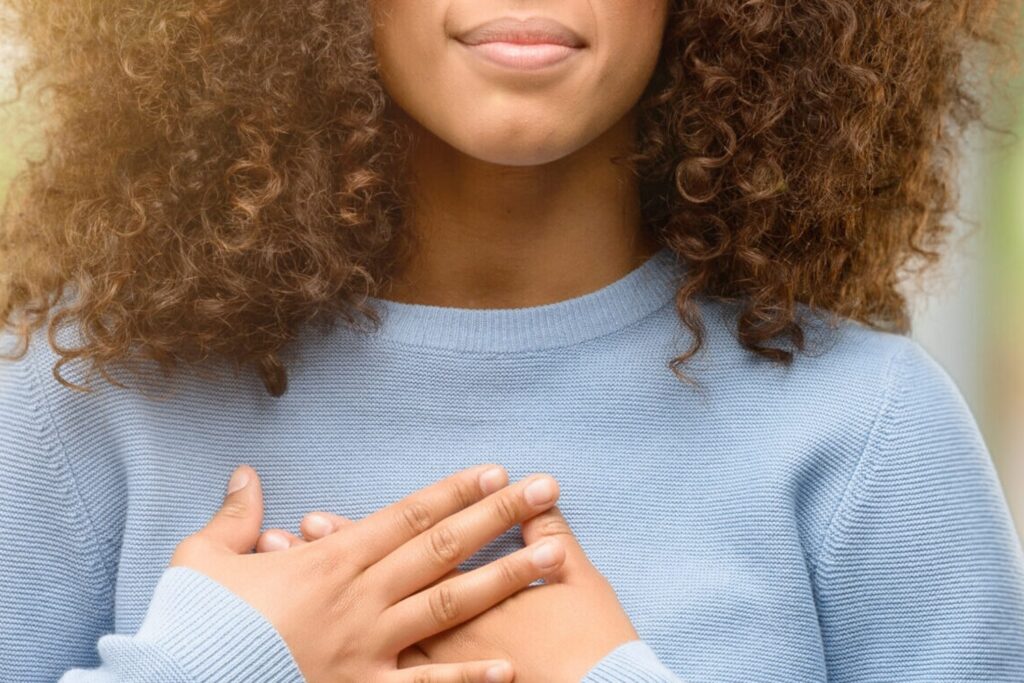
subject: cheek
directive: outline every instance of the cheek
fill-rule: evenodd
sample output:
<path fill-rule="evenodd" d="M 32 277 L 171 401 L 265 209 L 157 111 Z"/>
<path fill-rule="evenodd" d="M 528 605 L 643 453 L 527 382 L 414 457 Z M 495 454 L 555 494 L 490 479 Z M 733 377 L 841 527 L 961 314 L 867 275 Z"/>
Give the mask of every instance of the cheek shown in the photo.
<path fill-rule="evenodd" d="M 376 52 L 383 84 L 391 96 L 401 105 L 419 95 L 440 79 L 444 45 L 432 29 L 432 24 L 426 23 L 429 18 L 407 13 L 398 14 L 392 13 L 385 19 L 379 19 L 374 36 L 374 47 Z"/>
<path fill-rule="evenodd" d="M 658 52 L 650 51 L 630 50 L 629 46 L 622 47 L 629 54 L 616 60 L 614 67 L 600 72 L 601 81 L 595 89 L 596 96 L 604 99 L 606 103 L 605 107 L 622 111 L 628 109 L 637 102 L 652 77 L 657 64 Z"/>
<path fill-rule="evenodd" d="M 604 29 L 599 37 L 601 50 L 610 62 L 602 65 L 603 85 L 616 90 L 607 94 L 615 98 L 636 99 L 646 86 L 654 72 L 659 58 L 666 18 L 667 4 L 665 0 L 629 3 L 628 9 L 616 3 L 615 9 L 607 14 L 601 24 Z"/>

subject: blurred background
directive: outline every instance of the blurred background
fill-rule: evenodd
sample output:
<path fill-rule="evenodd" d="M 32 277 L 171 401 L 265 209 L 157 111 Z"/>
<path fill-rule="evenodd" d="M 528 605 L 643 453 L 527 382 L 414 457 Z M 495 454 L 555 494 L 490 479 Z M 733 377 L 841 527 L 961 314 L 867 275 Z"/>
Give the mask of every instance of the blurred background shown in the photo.
<path fill-rule="evenodd" d="M 959 170 L 960 210 L 949 221 L 957 228 L 945 261 L 913 293 L 913 338 L 920 342 L 954 379 L 975 416 L 990 451 L 1020 537 L 1024 537 L 1024 78 L 1018 76 L 991 104 L 986 118 L 1009 130 L 1009 134 L 997 134 L 974 127 L 963 141 L 963 162 Z"/>
<path fill-rule="evenodd" d="M 1024 536 L 1024 77 L 1018 76 L 1004 89 L 1007 96 L 993 98 L 987 118 L 1010 130 L 1010 135 L 996 135 L 975 125 L 964 139 L 962 163 L 958 171 L 961 209 L 948 219 L 957 228 L 945 260 L 919 284 L 907 290 L 912 304 L 914 328 L 911 336 L 920 342 L 953 378 L 972 411 L 989 448 L 1019 536 Z M 38 153 L 30 135 L 32 115 L 17 105 L 0 108 L 0 200 L 21 159 Z M 0 71 L 0 95 L 4 100 L 14 94 L 9 86 L 4 88 L 7 70 Z M 0 44 L 0 68 L 11 54 L 12 47 Z"/>

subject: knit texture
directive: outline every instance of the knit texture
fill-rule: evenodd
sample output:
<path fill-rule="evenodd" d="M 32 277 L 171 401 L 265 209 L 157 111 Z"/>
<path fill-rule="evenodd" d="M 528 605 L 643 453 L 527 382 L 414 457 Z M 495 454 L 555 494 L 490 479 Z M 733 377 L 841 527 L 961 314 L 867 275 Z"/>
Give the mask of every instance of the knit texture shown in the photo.
<path fill-rule="evenodd" d="M 202 527 L 220 505 L 230 471 L 245 461 L 260 473 L 265 495 L 264 526 L 292 529 L 306 512 L 323 508 L 356 520 L 463 467 L 490 461 L 503 463 L 514 481 L 538 471 L 553 474 L 562 486 L 559 506 L 593 564 L 609 580 L 640 636 L 595 662 L 584 683 L 806 681 L 1024 681 L 1024 555 L 988 451 L 968 407 L 948 374 L 913 339 L 844 321 L 832 330 L 807 314 L 809 350 L 785 367 L 749 353 L 737 343 L 734 306 L 700 300 L 707 331 L 704 349 L 681 368 L 697 385 L 678 380 L 666 364 L 692 342 L 672 299 L 683 267 L 667 249 L 600 290 L 551 305 L 499 310 L 458 309 L 375 300 L 385 317 L 379 332 L 345 326 L 306 329 L 288 354 L 289 390 L 279 398 L 269 396 L 256 376 L 212 365 L 142 382 L 114 373 L 128 388 L 115 387 L 72 364 L 64 375 L 95 390 L 87 395 L 60 386 L 50 372 L 56 357 L 41 331 L 24 359 L 0 362 L 0 681 L 302 681 L 286 643 L 260 613 L 217 582 L 193 570 L 166 567 L 179 540 Z M 486 544 L 460 568 L 470 570 L 523 546 L 518 527 Z M 73 347 L 76 332 L 66 327 L 57 340 Z"/>

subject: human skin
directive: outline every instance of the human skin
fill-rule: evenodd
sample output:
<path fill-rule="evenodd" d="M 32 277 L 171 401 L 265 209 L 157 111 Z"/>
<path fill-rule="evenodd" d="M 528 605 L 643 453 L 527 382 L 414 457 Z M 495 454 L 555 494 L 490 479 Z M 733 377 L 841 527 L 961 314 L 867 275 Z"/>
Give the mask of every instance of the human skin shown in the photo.
<path fill-rule="evenodd" d="M 450 663 L 417 662 L 418 666 L 399 666 L 399 653 L 415 643 L 473 617 L 561 566 L 566 554 L 560 543 L 550 539 L 500 558 L 472 572 L 450 577 L 451 570 L 509 528 L 551 507 L 559 495 L 557 482 L 548 475 L 534 475 L 507 487 L 507 474 L 502 467 L 484 465 L 457 472 L 321 539 L 277 553 L 253 553 L 262 521 L 263 499 L 258 474 L 248 465 L 236 468 L 220 509 L 204 527 L 180 542 L 171 559 L 170 567 L 187 567 L 213 578 L 261 612 L 283 637 L 306 681 L 364 681 L 371 683 L 507 683 L 514 673 L 507 661 L 474 657 Z"/>
<path fill-rule="evenodd" d="M 639 638 L 611 586 L 588 559 L 557 506 L 552 507 L 520 523 L 524 544 L 531 546 L 546 538 L 557 538 L 565 551 L 565 558 L 561 565 L 546 576 L 544 585 L 526 587 L 472 619 L 429 637 L 403 650 L 398 657 L 399 668 L 427 665 L 432 662 L 461 662 L 484 657 L 512 661 L 516 683 L 567 683 L 579 681 L 600 659 L 618 645 Z M 281 529 L 266 530 L 259 538 L 255 549 L 261 553 L 292 549 L 342 532 L 355 522 L 347 518 L 320 510 L 306 515 L 300 523 L 302 538 Z M 455 567 L 443 579 L 459 576 L 462 572 Z"/>
<path fill-rule="evenodd" d="M 668 10 L 667 0 L 572 0 L 528 8 L 478 0 L 384 1 L 375 3 L 375 43 L 383 81 L 395 105 L 395 116 L 416 134 L 408 165 L 417 249 L 395 278 L 386 298 L 405 302 L 469 308 L 510 308 L 544 304 L 591 292 L 626 274 L 650 256 L 659 246 L 642 227 L 637 188 L 628 173 L 609 160 L 632 149 L 635 106 L 656 65 Z M 498 656 L 512 660 L 517 682 L 578 681 L 608 650 L 638 636 L 609 584 L 589 561 L 556 507 L 520 525 L 527 544 L 550 534 L 562 540 L 568 556 L 562 569 L 544 585 L 523 590 L 472 620 L 418 643 L 400 654 L 400 666 Z M 578 33 L 586 45 L 568 61 L 539 72 L 498 67 L 470 54 L 456 38 L 481 22 L 503 16 L 535 16 L 553 17 Z M 303 539 L 279 528 L 263 533 L 257 551 L 290 549 L 344 528 L 349 521 L 324 512 L 302 519 Z M 572 254 L 572 267 L 567 269 L 566 254 Z"/>
<path fill-rule="evenodd" d="M 408 157 L 410 228 L 418 243 L 407 262 L 397 267 L 384 298 L 405 302 L 472 308 L 496 308 L 540 305 L 584 294 L 615 281 L 647 259 L 660 245 L 642 225 L 638 188 L 630 172 L 609 160 L 632 149 L 635 106 L 656 68 L 668 10 L 668 0 L 566 0 L 555 3 L 513 3 L 494 0 L 385 0 L 374 3 L 375 26 L 374 41 L 384 86 L 394 102 L 393 115 L 410 129 L 414 142 Z M 502 69 L 476 58 L 455 38 L 480 23 L 504 16 L 554 18 L 577 32 L 587 44 L 567 62 L 536 72 Z"/>

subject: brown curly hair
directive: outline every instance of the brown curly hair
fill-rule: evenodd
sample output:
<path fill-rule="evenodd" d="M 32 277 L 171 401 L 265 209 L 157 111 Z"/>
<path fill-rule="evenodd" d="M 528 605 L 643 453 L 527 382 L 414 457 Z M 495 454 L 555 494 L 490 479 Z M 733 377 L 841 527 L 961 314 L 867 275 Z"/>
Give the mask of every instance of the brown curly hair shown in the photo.
<path fill-rule="evenodd" d="M 287 384 L 282 354 L 305 323 L 381 321 L 362 295 L 380 293 L 407 241 L 402 167 L 409 137 L 388 114 L 391 103 L 377 75 L 368 0 L 6 0 L 3 25 L 26 50 L 13 72 L 18 99 L 36 81 L 46 154 L 28 161 L 7 190 L 0 228 L 0 320 L 17 330 L 27 349 L 32 331 L 47 324 L 50 343 L 60 356 L 52 374 L 69 387 L 59 368 L 73 359 L 89 360 L 110 381 L 104 367 L 139 351 L 165 369 L 214 357 L 254 366 L 271 396 L 283 395 Z M 794 352 L 765 343 L 780 338 L 803 350 L 800 305 L 904 333 L 909 328 L 907 302 L 898 285 L 905 266 L 936 262 L 950 228 L 942 219 L 956 204 L 951 178 L 958 129 L 981 117 L 980 95 L 970 90 L 967 55 L 982 47 L 990 65 L 1013 65 L 1019 0 L 800 0 L 672 0 L 659 65 L 639 104 L 636 151 L 620 161 L 635 170 L 647 229 L 689 265 L 674 304 L 694 336 L 693 346 L 669 364 L 674 371 L 703 345 L 704 329 L 695 298 L 710 297 L 737 305 L 738 341 L 753 353 L 788 364 Z M 56 330 L 78 322 L 83 346 L 60 347 Z"/>

